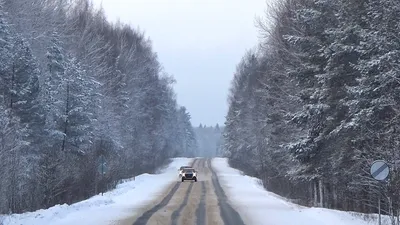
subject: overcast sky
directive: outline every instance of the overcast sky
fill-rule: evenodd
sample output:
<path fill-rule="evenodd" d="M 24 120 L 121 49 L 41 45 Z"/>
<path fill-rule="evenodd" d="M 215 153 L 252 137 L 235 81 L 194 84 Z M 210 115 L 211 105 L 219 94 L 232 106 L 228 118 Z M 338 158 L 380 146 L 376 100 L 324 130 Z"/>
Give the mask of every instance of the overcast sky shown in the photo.
<path fill-rule="evenodd" d="M 228 108 L 227 97 L 231 81 L 236 65 L 244 54 L 245 50 L 254 47 L 257 43 L 258 31 L 255 25 L 255 16 L 263 16 L 266 5 L 266 0 L 93 0 L 98 4 L 102 3 L 109 20 L 114 21 L 118 18 L 123 22 L 139 28 L 152 40 L 154 49 L 157 53 L 160 61 L 168 73 L 173 75 L 177 81 L 174 87 L 179 104 L 187 108 L 192 117 L 192 124 L 197 127 L 200 123 L 208 125 L 223 124 Z"/>

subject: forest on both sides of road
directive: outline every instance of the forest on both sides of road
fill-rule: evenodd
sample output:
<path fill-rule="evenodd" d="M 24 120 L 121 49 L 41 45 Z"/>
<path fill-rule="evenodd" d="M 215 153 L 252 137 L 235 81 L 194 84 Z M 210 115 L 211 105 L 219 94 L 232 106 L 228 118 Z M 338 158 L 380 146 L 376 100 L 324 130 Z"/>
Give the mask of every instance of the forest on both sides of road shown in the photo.
<path fill-rule="evenodd" d="M 167 162 L 171 157 L 182 156 L 193 157 L 196 143 L 194 131 L 190 121 L 190 116 L 185 107 L 178 105 L 173 87 L 175 80 L 163 68 L 152 48 L 152 43 L 143 32 L 128 25 L 118 22 L 113 24 L 107 21 L 103 9 L 96 9 L 89 0 L 60 0 L 54 1 L 32 0 L 2 0 L 0 4 L 0 169 L 0 214 L 17 213 L 45 208 L 58 204 L 70 204 L 90 197 L 102 191 L 113 188 L 119 180 L 131 177 L 144 172 L 150 172 Z M 105 171 L 104 175 L 100 174 L 101 170 Z"/>
<path fill-rule="evenodd" d="M 267 189 L 303 205 L 369 213 L 376 213 L 379 199 L 384 214 L 392 215 L 393 223 L 400 212 L 400 150 L 400 107 L 400 56 L 399 27 L 400 2 L 388 0 L 373 1 L 343 0 L 334 1 L 324 0 L 284 0 L 272 6 L 267 16 L 258 20 L 261 38 L 259 45 L 245 54 L 237 67 L 231 86 L 229 98 L 229 108 L 224 134 L 224 155 L 228 157 L 231 165 L 261 179 Z M 390 166 L 390 178 L 385 182 L 379 182 L 373 179 L 369 173 L 372 162 L 378 159 L 384 159 Z"/>

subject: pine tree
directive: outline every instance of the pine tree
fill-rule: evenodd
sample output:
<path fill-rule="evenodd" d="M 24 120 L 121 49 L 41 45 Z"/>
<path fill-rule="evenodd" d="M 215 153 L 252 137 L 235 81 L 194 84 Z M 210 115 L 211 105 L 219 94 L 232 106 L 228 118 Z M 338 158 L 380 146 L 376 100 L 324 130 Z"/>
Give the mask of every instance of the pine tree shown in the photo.
<path fill-rule="evenodd" d="M 8 165 L 3 168 L 7 171 L 9 183 L 4 184 L 5 188 L 7 208 L 13 212 L 21 212 L 24 207 L 22 199 L 33 194 L 31 189 L 22 187 L 31 187 L 35 184 L 30 180 L 32 168 L 35 162 L 34 152 L 41 142 L 44 121 L 40 103 L 38 100 L 39 88 L 38 76 L 40 75 L 35 59 L 32 55 L 29 46 L 23 39 L 12 33 L 7 23 L 4 21 L 2 12 L 0 10 L 0 60 L 2 64 L 0 70 L 0 91 L 2 98 L 1 103 L 6 114 L 2 114 L 5 125 L 3 132 L 3 144 L 1 152 L 7 153 L 6 161 Z"/>
<path fill-rule="evenodd" d="M 64 52 L 62 52 L 62 44 L 59 39 L 59 35 L 55 32 L 51 41 L 51 46 L 48 47 L 48 52 L 45 54 L 48 60 L 47 67 L 47 72 L 45 77 L 45 81 L 43 87 L 43 98 L 45 102 L 46 115 L 47 117 L 46 128 L 49 134 L 49 147 L 54 148 L 60 149 L 61 143 L 63 139 L 65 134 L 57 125 L 63 120 L 63 116 L 65 112 L 65 102 L 64 104 L 65 96 L 65 82 L 66 78 L 65 74 L 66 66 Z"/>
<path fill-rule="evenodd" d="M 73 146 L 81 151 L 87 150 L 91 145 L 95 135 L 93 127 L 97 120 L 97 108 L 99 104 L 99 99 L 100 95 L 97 90 L 99 83 L 83 70 L 75 58 L 68 61 L 68 66 L 66 72 L 67 81 L 66 84 L 66 106 L 64 126 L 65 127 L 64 132 L 69 140 L 71 146 Z"/>

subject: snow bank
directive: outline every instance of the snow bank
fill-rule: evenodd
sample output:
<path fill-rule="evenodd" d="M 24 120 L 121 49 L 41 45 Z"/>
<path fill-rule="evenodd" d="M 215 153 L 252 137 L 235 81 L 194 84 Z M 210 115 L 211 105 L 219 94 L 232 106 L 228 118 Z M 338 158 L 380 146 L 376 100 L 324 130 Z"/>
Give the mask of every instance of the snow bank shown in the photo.
<path fill-rule="evenodd" d="M 109 224 L 113 221 L 132 215 L 132 208 L 138 208 L 152 200 L 155 195 L 163 191 L 172 181 L 177 179 L 177 171 L 180 166 L 190 164 L 193 159 L 187 158 L 174 158 L 170 164 L 158 174 L 143 174 L 136 177 L 135 180 L 130 180 L 118 185 L 115 189 L 106 193 L 94 196 L 92 198 L 70 205 L 64 204 L 55 206 L 50 208 L 22 214 L 15 214 L 3 217 L 3 225 L 69 225 L 73 224 L 86 225 L 105 225 Z"/>
<path fill-rule="evenodd" d="M 368 222 L 359 217 L 357 217 L 348 212 L 318 208 L 309 208 L 297 205 L 284 200 L 285 199 L 273 193 L 266 191 L 262 186 L 259 179 L 253 177 L 242 175 L 241 171 L 234 169 L 230 167 L 226 158 L 215 158 L 212 162 L 212 166 L 217 174 L 221 184 L 232 206 L 236 208 L 246 224 L 259 225 L 368 225 L 377 224 L 376 220 Z"/>

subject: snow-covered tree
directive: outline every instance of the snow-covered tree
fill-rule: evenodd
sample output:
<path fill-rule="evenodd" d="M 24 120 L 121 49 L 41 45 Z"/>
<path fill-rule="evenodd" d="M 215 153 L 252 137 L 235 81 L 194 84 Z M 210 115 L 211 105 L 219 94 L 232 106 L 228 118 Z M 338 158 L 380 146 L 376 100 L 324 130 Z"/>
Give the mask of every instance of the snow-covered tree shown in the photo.
<path fill-rule="evenodd" d="M 1 174 L 0 189 L 0 213 L 18 212 L 46 207 L 61 203 L 71 203 L 81 200 L 112 187 L 121 179 L 128 178 L 143 172 L 150 172 L 173 156 L 191 154 L 193 150 L 188 150 L 194 140 L 190 139 L 190 117 L 183 117 L 177 104 L 171 78 L 166 73 L 152 48 L 152 44 L 144 33 L 119 22 L 114 24 L 107 21 L 104 10 L 97 10 L 89 0 L 71 1 L 67 0 L 47 1 L 5 0 L 0 3 L 0 106 L 1 110 L 0 121 L 4 126 L 0 131 L 0 139 L 4 144 L 0 148 L 1 163 L 7 173 Z M 100 157 L 107 161 L 108 173 L 104 176 L 99 176 L 98 169 Z M 14 25 L 9 26 L 5 19 Z"/>
<path fill-rule="evenodd" d="M 25 207 L 22 200 L 30 194 L 31 189 L 22 187 L 31 185 L 30 180 L 32 165 L 35 161 L 34 154 L 42 140 L 42 133 L 44 121 L 40 103 L 38 99 L 39 91 L 38 77 L 40 73 L 34 58 L 28 45 L 24 40 L 13 32 L 0 11 L 0 60 L 2 64 L 0 70 L 0 93 L 1 98 L 0 103 L 2 111 L 1 119 L 3 124 L 2 129 L 2 143 L 1 150 L 5 164 L 3 168 L 7 177 L 2 182 L 5 189 L 6 196 L 4 201 L 7 205 L 0 208 L 1 211 L 21 212 Z"/>
<path fill-rule="evenodd" d="M 376 212 L 375 208 L 369 205 L 377 200 L 377 194 L 384 196 L 385 208 L 391 215 L 399 207 L 394 199 L 399 199 L 399 193 L 392 188 L 398 184 L 398 153 L 392 149 L 398 149 L 398 79 L 398 48 L 396 18 L 399 14 L 400 4 L 394 1 L 362 1 L 288 0 L 276 4 L 271 14 L 273 24 L 260 21 L 263 38 L 255 56 L 248 52 L 240 63 L 233 79 L 229 99 L 229 107 L 224 135 L 224 150 L 232 165 L 260 177 L 267 189 L 290 198 L 300 199 L 303 204 L 366 212 Z M 373 180 L 368 172 L 371 162 L 376 159 L 385 159 L 391 166 L 393 175 L 385 187 Z"/>

